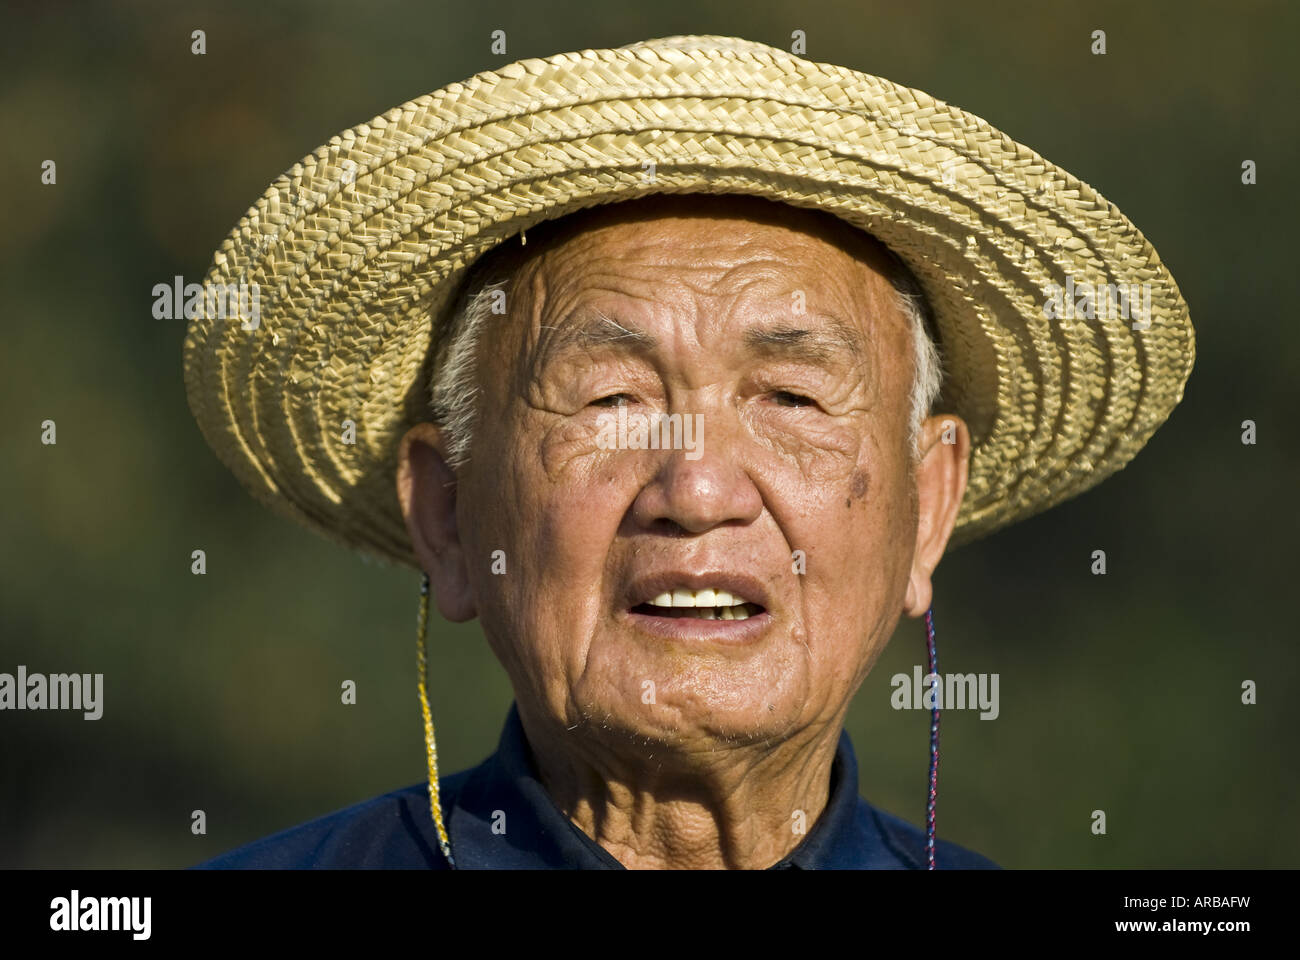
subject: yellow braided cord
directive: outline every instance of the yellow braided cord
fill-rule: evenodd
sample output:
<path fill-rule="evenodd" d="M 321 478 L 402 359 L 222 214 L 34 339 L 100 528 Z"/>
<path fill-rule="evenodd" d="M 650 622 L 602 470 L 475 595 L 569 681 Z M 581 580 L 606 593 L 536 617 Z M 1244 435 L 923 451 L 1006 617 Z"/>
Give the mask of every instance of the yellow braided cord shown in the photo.
<path fill-rule="evenodd" d="M 439 796 L 439 783 L 435 737 L 427 695 L 427 626 L 429 606 L 429 581 L 427 575 L 422 580 L 418 627 L 417 654 L 419 673 L 418 687 L 423 720 L 428 763 L 429 793 L 432 815 L 438 835 L 440 847 L 450 866 L 454 869 L 455 863 L 450 847 L 448 835 L 444 825 Z"/>

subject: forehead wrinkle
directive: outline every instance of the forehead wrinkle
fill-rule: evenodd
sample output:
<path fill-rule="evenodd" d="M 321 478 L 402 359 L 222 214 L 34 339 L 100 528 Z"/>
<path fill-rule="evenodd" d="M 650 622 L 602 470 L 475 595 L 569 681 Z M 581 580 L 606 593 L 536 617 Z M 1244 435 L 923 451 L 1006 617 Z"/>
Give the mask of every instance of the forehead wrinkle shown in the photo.
<path fill-rule="evenodd" d="M 771 243 L 752 238 L 733 239 L 724 233 L 723 237 L 703 240 L 693 237 L 688 240 L 671 232 L 620 240 L 624 248 L 609 256 L 605 251 L 604 238 L 599 235 L 579 234 L 563 247 L 549 252 L 545 257 L 552 272 L 564 285 L 572 285 L 575 265 L 580 286 L 608 287 L 628 296 L 656 301 L 664 283 L 663 272 L 668 269 L 673 286 L 697 296 L 734 299 L 754 284 L 770 280 L 786 286 L 791 282 L 791 266 L 786 255 L 774 252 Z M 732 284 L 736 289 L 718 289 Z M 811 258 L 807 265 L 816 270 Z"/>
<path fill-rule="evenodd" d="M 638 238 L 629 251 L 606 257 L 598 236 L 579 234 L 563 245 L 539 251 L 522 266 L 531 283 L 531 318 L 514 359 L 521 362 L 517 375 L 524 384 L 534 379 L 547 358 L 571 349 L 588 350 L 612 345 L 642 354 L 660 346 L 656 337 L 581 301 L 594 292 L 609 292 L 639 300 L 661 301 L 662 268 L 670 267 L 671 284 L 694 295 L 723 301 L 699 319 L 723 324 L 750 297 L 766 298 L 758 289 L 774 283 L 784 289 L 796 284 L 800 274 L 816 270 L 816 259 L 807 248 L 775 256 L 764 242 L 748 237 L 735 244 L 704 241 L 690 262 L 683 262 L 680 251 L 661 237 Z M 878 327 L 888 319 L 875 315 L 884 304 L 876 288 L 881 275 L 862 261 L 847 263 L 842 252 L 806 283 L 809 293 L 838 301 L 862 322 L 849 325 L 832 311 L 808 310 L 813 326 L 801 320 L 745 331 L 742 342 L 752 352 L 825 364 L 836 354 L 847 355 L 852 368 L 876 367 L 864 327 Z M 547 323 L 559 309 L 553 301 L 577 300 L 578 304 L 553 323 Z M 863 278 L 863 270 L 876 275 Z M 881 343 L 872 335 L 872 346 Z"/>
<path fill-rule="evenodd" d="M 545 253 L 527 264 L 521 272 L 530 296 L 529 319 L 513 358 L 515 367 L 513 380 L 520 395 L 527 395 L 531 385 L 537 385 L 547 365 L 570 350 L 589 351 L 610 345 L 617 345 L 636 352 L 648 352 L 658 346 L 658 340 L 647 332 L 619 321 L 594 305 L 582 302 L 583 294 L 589 292 L 580 284 L 576 293 L 579 302 L 552 323 L 548 323 L 555 300 L 566 300 L 564 289 L 573 285 L 561 276 L 555 297 L 548 297 L 548 280 L 555 281 L 546 268 L 549 257 Z"/>

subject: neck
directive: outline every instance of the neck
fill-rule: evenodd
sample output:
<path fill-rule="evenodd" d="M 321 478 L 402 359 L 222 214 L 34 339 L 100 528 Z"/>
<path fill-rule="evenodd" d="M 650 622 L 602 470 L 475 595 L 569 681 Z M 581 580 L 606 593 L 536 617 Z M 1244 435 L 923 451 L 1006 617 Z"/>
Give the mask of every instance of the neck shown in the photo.
<path fill-rule="evenodd" d="M 828 803 L 831 771 L 839 736 L 837 724 L 810 730 L 781 743 L 735 745 L 712 743 L 706 748 L 686 749 L 677 744 L 645 743 L 586 722 L 572 730 L 547 722 L 532 722 L 522 711 L 520 715 L 542 783 L 558 807 L 581 829 L 628 869 L 766 869 L 788 855 L 810 831 Z"/>

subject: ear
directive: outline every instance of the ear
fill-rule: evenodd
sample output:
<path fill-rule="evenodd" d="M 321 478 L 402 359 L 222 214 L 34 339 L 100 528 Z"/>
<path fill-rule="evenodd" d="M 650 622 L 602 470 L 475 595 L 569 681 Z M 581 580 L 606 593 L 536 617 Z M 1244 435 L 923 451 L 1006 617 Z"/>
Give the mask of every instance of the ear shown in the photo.
<path fill-rule="evenodd" d="M 427 573 L 438 610 L 446 620 L 461 622 L 473 619 L 477 614 L 457 521 L 457 477 L 447 462 L 446 450 L 441 431 L 430 422 L 413 426 L 400 441 L 397 477 L 397 490 L 407 528 L 420 566 Z"/>
<path fill-rule="evenodd" d="M 915 469 L 918 503 L 917 536 L 903 612 L 910 617 L 921 617 L 930 607 L 933 595 L 931 576 L 943 554 L 954 527 L 967 484 L 970 446 L 970 436 L 967 426 L 961 418 L 951 414 L 942 414 L 929 417 L 921 427 L 920 449 L 923 453 Z"/>

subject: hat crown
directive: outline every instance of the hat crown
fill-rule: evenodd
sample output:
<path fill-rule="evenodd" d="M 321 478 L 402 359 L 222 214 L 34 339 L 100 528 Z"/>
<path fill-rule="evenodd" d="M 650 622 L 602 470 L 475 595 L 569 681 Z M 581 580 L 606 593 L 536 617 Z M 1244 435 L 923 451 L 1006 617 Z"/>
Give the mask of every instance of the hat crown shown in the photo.
<path fill-rule="evenodd" d="M 704 51 L 708 52 L 729 51 L 752 53 L 775 53 L 778 49 L 765 44 L 736 37 L 716 35 L 675 35 L 670 37 L 657 38 L 625 45 L 616 49 L 634 51 L 638 49 L 664 50 L 671 49 L 686 51 Z"/>

